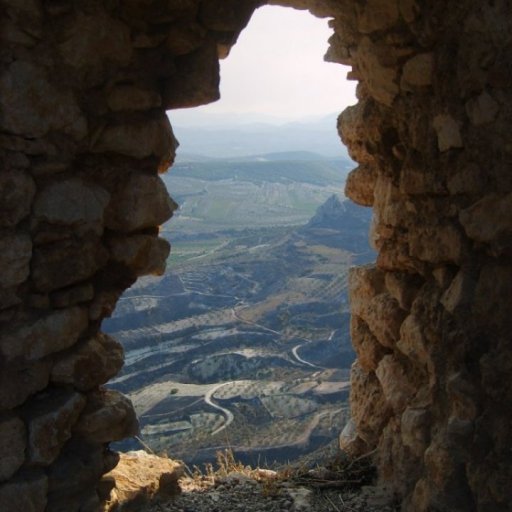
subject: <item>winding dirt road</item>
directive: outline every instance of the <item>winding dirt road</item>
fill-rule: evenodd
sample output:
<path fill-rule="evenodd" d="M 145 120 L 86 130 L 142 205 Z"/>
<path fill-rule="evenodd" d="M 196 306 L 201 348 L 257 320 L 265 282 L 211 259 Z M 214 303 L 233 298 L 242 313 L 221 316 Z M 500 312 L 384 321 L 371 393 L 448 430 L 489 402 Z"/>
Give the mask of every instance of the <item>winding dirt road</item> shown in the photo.
<path fill-rule="evenodd" d="M 218 410 L 225 416 L 226 420 L 224 424 L 211 433 L 212 436 L 220 432 L 229 426 L 234 420 L 234 416 L 232 412 L 227 409 L 216 404 L 212 400 L 214 393 L 224 386 L 229 384 L 233 384 L 235 382 L 233 381 L 222 383 L 217 385 L 211 389 L 205 394 L 204 399 L 205 403 Z"/>

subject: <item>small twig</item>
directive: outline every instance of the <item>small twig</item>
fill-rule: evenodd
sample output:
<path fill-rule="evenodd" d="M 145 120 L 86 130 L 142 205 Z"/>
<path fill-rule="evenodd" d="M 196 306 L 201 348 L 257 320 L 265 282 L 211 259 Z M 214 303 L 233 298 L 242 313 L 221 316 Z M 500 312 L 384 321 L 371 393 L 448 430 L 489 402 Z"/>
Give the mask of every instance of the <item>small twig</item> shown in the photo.
<path fill-rule="evenodd" d="M 347 470 L 349 470 L 354 464 L 371 456 L 377 451 L 377 448 L 375 448 L 375 449 L 360 456 L 351 461 L 349 465 L 347 466 Z"/>
<path fill-rule="evenodd" d="M 332 488 L 343 488 L 349 485 L 357 485 L 362 483 L 362 481 L 358 479 L 359 480 L 345 480 L 327 481 L 311 480 L 301 479 L 297 479 L 296 482 L 303 485 L 308 485 L 316 487 L 321 489 Z"/>
<path fill-rule="evenodd" d="M 323 497 L 329 502 L 335 511 L 340 512 L 342 512 L 341 511 L 328 496 Z"/>
<path fill-rule="evenodd" d="M 341 503 L 342 503 L 343 509 L 344 510 L 346 509 L 348 512 L 356 510 L 353 507 L 349 506 L 346 504 L 341 496 L 342 495 L 338 495 L 338 497 Z"/>
<path fill-rule="evenodd" d="M 154 451 L 138 436 L 134 436 L 137 440 L 144 448 L 147 451 L 153 455 L 156 455 Z"/>

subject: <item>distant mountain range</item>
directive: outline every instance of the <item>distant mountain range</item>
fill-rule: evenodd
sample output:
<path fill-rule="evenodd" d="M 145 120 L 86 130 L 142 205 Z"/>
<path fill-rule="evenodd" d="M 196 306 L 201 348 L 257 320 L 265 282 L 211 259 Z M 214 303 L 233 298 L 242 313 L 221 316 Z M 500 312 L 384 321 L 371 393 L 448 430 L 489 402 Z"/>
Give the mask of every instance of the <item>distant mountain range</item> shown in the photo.
<path fill-rule="evenodd" d="M 337 133 L 336 125 L 337 115 L 333 114 L 319 119 L 298 121 L 281 124 L 275 124 L 259 122 L 244 122 L 242 116 L 238 123 L 232 120 L 223 123 L 221 117 L 216 124 L 205 120 L 195 125 L 173 123 L 174 132 L 180 144 L 177 154 L 177 163 L 189 160 L 191 154 L 196 158 L 233 158 L 272 153 L 293 152 L 312 152 L 328 158 L 348 158 L 347 150 L 342 144 Z"/>

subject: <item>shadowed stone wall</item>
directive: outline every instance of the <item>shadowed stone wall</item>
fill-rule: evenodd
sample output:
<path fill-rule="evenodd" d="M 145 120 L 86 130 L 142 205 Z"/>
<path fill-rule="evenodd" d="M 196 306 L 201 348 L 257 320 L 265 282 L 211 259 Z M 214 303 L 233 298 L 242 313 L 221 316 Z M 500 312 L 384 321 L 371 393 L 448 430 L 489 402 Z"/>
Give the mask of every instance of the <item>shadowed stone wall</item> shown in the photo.
<path fill-rule="evenodd" d="M 358 358 L 352 373 L 353 430 L 347 429 L 340 441 L 344 449 L 357 456 L 374 450 L 380 481 L 391 485 L 407 511 L 506 511 L 512 499 L 509 483 L 511 479 L 512 348 L 510 339 L 512 280 L 512 147 L 508 130 L 512 119 L 512 14 L 507 0 L 283 0 L 267 2 L 309 9 L 315 15 L 333 17 L 328 60 L 353 66 L 349 77 L 358 81 L 359 103 L 341 114 L 338 128 L 358 166 L 347 181 L 347 193 L 355 202 L 375 208 L 371 237 L 379 254 L 376 265 L 351 271 L 352 335 Z M 177 144 L 164 110 L 208 103 L 218 98 L 218 57 L 225 57 L 261 0 L 0 0 L 0 511 L 96 511 L 110 490 L 100 477 L 117 463 L 117 455 L 108 450 L 108 442 L 134 434 L 138 427 L 130 402 L 121 395 L 100 387 L 120 370 L 124 358 L 119 343 L 100 332 L 101 319 L 111 314 L 120 295 L 140 275 L 162 273 L 170 246 L 158 236 L 158 228 L 176 209 L 157 173 L 171 165 Z"/>

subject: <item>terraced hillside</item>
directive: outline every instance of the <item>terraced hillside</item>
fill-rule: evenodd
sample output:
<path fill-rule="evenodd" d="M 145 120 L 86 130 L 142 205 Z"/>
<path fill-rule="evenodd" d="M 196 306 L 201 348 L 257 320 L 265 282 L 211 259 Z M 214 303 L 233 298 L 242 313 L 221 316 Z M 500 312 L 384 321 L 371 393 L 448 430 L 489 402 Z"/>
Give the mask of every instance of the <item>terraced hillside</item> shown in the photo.
<path fill-rule="evenodd" d="M 242 460 L 255 462 L 263 456 L 268 462 L 291 460 L 315 450 L 336 438 L 347 419 L 348 371 L 354 357 L 349 337 L 346 285 L 348 267 L 355 262 L 367 261 L 373 257 L 367 243 L 369 212 L 331 196 L 313 216 L 309 215 L 299 226 L 285 222 L 278 226 L 267 223 L 274 217 L 263 208 L 255 226 L 226 230 L 224 221 L 215 228 L 210 219 L 203 230 L 194 234 L 190 228 L 173 233 L 173 224 L 163 227 L 174 245 L 167 272 L 162 278 L 144 278 L 122 297 L 114 316 L 105 327 L 124 343 L 126 354 L 125 369 L 112 385 L 131 396 L 139 415 L 143 441 L 156 451 L 164 450 L 193 464 L 213 460 L 217 449 L 230 445 Z M 207 191 L 201 199 L 206 208 L 210 208 L 215 188 Z M 186 216 L 191 207 L 189 198 L 185 193 L 181 214 Z M 214 186 L 223 189 L 224 176 L 220 175 Z M 176 175 L 177 188 L 189 185 Z"/>

